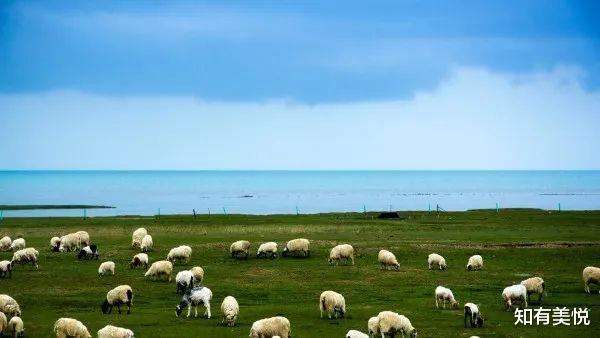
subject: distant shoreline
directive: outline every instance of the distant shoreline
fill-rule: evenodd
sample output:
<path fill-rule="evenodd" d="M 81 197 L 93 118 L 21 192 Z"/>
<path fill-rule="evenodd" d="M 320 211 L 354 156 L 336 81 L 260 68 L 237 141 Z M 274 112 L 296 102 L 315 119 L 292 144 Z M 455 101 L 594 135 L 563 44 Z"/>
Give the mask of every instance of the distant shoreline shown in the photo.
<path fill-rule="evenodd" d="M 114 206 L 94 205 L 0 205 L 0 210 L 47 210 L 54 209 L 58 210 L 75 209 L 108 209 L 115 208 Z"/>

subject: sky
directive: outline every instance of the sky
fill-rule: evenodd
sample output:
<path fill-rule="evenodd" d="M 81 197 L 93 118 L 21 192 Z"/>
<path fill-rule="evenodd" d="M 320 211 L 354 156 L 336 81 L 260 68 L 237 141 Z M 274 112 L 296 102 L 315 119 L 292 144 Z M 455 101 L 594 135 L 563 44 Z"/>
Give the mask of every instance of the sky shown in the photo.
<path fill-rule="evenodd" d="M 193 1 L 1 1 L 0 6 L 0 169 L 387 169 L 407 170 L 480 169 L 600 169 L 600 19 L 600 3 L 592 1 L 386 1 L 368 2 L 346 1 Z"/>

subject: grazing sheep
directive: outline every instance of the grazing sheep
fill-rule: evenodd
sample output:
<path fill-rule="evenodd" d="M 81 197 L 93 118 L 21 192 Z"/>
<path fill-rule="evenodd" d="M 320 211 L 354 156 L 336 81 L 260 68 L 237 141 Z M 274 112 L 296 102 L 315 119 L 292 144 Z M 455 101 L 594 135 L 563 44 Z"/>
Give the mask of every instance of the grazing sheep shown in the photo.
<path fill-rule="evenodd" d="M 24 265 L 30 263 L 37 269 L 38 267 L 37 260 L 39 253 L 35 248 L 30 247 L 16 251 L 13 255 L 11 262 L 12 267 L 14 267 L 15 263 L 20 263 L 18 264 Z"/>
<path fill-rule="evenodd" d="M 434 266 L 438 266 L 439 270 L 442 270 L 446 269 L 446 263 L 444 257 L 438 254 L 434 253 L 433 253 L 428 256 L 428 267 L 430 270 Z"/>
<path fill-rule="evenodd" d="M 148 233 L 146 229 L 144 228 L 139 228 L 135 230 L 132 235 L 132 247 L 140 247 L 143 239 Z"/>
<path fill-rule="evenodd" d="M 221 305 L 221 310 L 223 317 L 222 323 L 227 323 L 227 326 L 235 326 L 235 323 L 239 314 L 239 305 L 236 299 L 232 296 L 228 296 L 224 298 L 224 299 Z"/>
<path fill-rule="evenodd" d="M 85 231 L 78 231 L 74 233 L 78 238 L 79 243 L 79 247 L 83 246 L 87 246 L 91 243 L 89 234 Z"/>
<path fill-rule="evenodd" d="M 351 261 L 353 266 L 355 264 L 354 259 L 354 250 L 352 246 L 348 244 L 342 244 L 338 245 L 331 249 L 329 259 L 329 264 L 333 264 L 334 260 L 336 265 L 338 265 L 341 259 L 345 259 L 346 262 Z"/>
<path fill-rule="evenodd" d="M 2 334 L 7 327 L 8 325 L 8 321 L 6 315 L 2 312 L 0 312 L 0 336 L 2 336 Z"/>
<path fill-rule="evenodd" d="M 527 291 L 528 302 L 530 303 L 531 301 L 531 294 L 536 293 L 539 295 L 538 300 L 538 304 L 541 304 L 545 287 L 545 283 L 543 279 L 539 277 L 532 277 L 522 281 L 521 282 L 520 284 L 525 286 Z"/>
<path fill-rule="evenodd" d="M 134 334 L 133 331 L 125 328 L 117 327 L 110 325 L 106 325 L 104 328 L 100 329 L 97 333 L 98 338 L 134 338 Z"/>
<path fill-rule="evenodd" d="M 582 275 L 583 280 L 584 284 L 584 289 L 589 295 L 590 291 L 589 284 L 593 284 L 600 285 L 600 268 L 596 267 L 589 266 L 585 268 L 584 269 Z"/>
<path fill-rule="evenodd" d="M 459 302 L 455 300 L 455 299 L 451 290 L 447 288 L 442 286 L 438 286 L 435 290 L 435 296 L 436 308 L 439 308 L 438 303 L 438 299 L 442 302 L 444 310 L 446 302 L 449 302 L 451 308 L 457 308 L 459 304 Z"/>
<path fill-rule="evenodd" d="M 114 275 L 115 273 L 115 263 L 112 261 L 108 261 L 101 263 L 98 270 L 98 274 L 102 276 L 107 275 Z"/>
<path fill-rule="evenodd" d="M 331 320 L 331 313 L 334 313 L 335 318 L 344 318 L 346 310 L 345 300 L 342 295 L 333 291 L 329 290 L 321 293 L 319 300 L 320 317 L 322 318 L 325 311 Z"/>
<path fill-rule="evenodd" d="M 472 270 L 478 270 L 482 269 L 483 265 L 483 259 L 481 255 L 474 255 L 470 257 L 467 264 L 467 270 L 471 271 Z"/>
<path fill-rule="evenodd" d="M 13 338 L 23 337 L 24 335 L 24 324 L 21 318 L 17 316 L 13 316 L 7 324 L 9 336 Z"/>
<path fill-rule="evenodd" d="M 118 313 L 121 314 L 120 305 L 124 303 L 127 307 L 127 314 L 130 314 L 132 302 L 133 294 L 132 288 L 128 285 L 120 285 L 107 292 L 106 297 L 104 301 L 101 306 L 102 313 L 107 314 L 111 313 L 114 305 L 116 305 L 118 309 Z"/>
<path fill-rule="evenodd" d="M 149 235 L 145 235 L 142 240 L 140 246 L 140 250 L 144 252 L 146 252 L 152 250 L 153 246 L 153 240 L 152 236 L 148 234 Z"/>
<path fill-rule="evenodd" d="M 368 338 L 370 337 L 366 334 L 357 330 L 349 330 L 346 334 L 345 338 Z"/>
<path fill-rule="evenodd" d="M 230 249 L 230 253 L 232 258 L 245 259 L 247 259 L 249 255 L 250 243 L 249 241 L 244 240 L 240 240 L 231 244 Z"/>
<path fill-rule="evenodd" d="M 371 317 L 368 321 L 368 332 L 370 337 L 372 338 L 379 335 L 380 333 L 379 322 L 379 318 L 377 317 Z"/>
<path fill-rule="evenodd" d="M 202 267 L 193 267 L 193 268 L 189 270 L 191 271 L 194 277 L 195 284 L 196 283 L 201 284 L 203 281 L 204 275 L 204 271 Z"/>
<path fill-rule="evenodd" d="M 24 238 L 18 238 L 14 240 L 13 240 L 10 246 L 10 250 L 12 251 L 16 251 L 22 249 L 26 247 L 26 243 Z"/>
<path fill-rule="evenodd" d="M 192 252 L 192 248 L 186 245 L 183 245 L 178 247 L 171 249 L 167 256 L 167 260 L 172 262 L 174 263 L 177 261 L 182 261 L 186 263 L 190 260 Z"/>
<path fill-rule="evenodd" d="M 171 276 L 173 264 L 169 261 L 163 260 L 159 261 L 152 263 L 152 264 L 145 274 L 145 277 L 151 278 L 155 280 L 160 278 L 161 276 L 165 276 L 168 280 L 170 282 L 172 278 Z"/>
<path fill-rule="evenodd" d="M 0 277 L 4 278 L 8 276 L 9 278 L 12 277 L 12 266 L 11 262 L 7 260 L 2 260 L 4 261 L 0 261 Z"/>
<path fill-rule="evenodd" d="M 511 309 L 512 306 L 515 301 L 519 302 L 527 307 L 527 291 L 525 285 L 518 284 L 507 287 L 503 290 L 502 295 L 505 305 L 507 311 Z"/>
<path fill-rule="evenodd" d="M 286 257 L 291 254 L 296 256 L 300 254 L 305 257 L 310 257 L 310 240 L 302 238 L 299 238 L 288 241 L 282 251 L 282 257 Z"/>
<path fill-rule="evenodd" d="M 249 338 L 266 338 L 278 336 L 282 338 L 291 338 L 290 332 L 291 330 L 291 326 L 289 321 L 287 318 L 280 316 L 262 319 L 261 319 L 254 322 L 250 330 Z"/>
<path fill-rule="evenodd" d="M 4 294 L 0 294 L 0 312 L 4 313 L 5 315 L 12 316 L 21 316 L 21 312 L 19 304 L 11 297 L 8 295 Z"/>
<path fill-rule="evenodd" d="M 192 288 L 194 285 L 194 277 L 192 272 L 188 270 L 184 270 L 179 272 L 178 272 L 176 276 L 176 293 L 180 293 L 181 290 L 182 295 L 189 288 L 187 287 Z"/>
<path fill-rule="evenodd" d="M 199 316 L 198 315 L 197 308 L 200 303 L 204 304 L 205 310 L 204 315 L 206 315 L 209 320 L 211 318 L 210 303 L 212 299 L 212 292 L 209 288 L 205 287 L 197 287 L 188 289 L 182 298 L 180 304 L 176 306 L 176 316 L 179 316 L 184 309 L 188 306 L 188 312 L 187 317 L 191 316 L 190 315 L 192 305 L 195 311 L 195 317 Z"/>
<path fill-rule="evenodd" d="M 409 319 L 406 317 L 390 311 L 383 311 L 378 314 L 381 337 L 384 338 L 386 334 L 394 337 L 396 333 L 401 333 L 404 338 L 405 333 L 412 338 L 417 338 L 417 331 L 412 325 Z"/>
<path fill-rule="evenodd" d="M 378 254 L 378 260 L 380 263 L 382 267 L 382 269 L 392 269 L 399 270 L 400 265 L 399 264 L 395 256 L 392 252 L 385 250 L 380 250 Z"/>
<path fill-rule="evenodd" d="M 62 252 L 67 252 L 75 250 L 80 247 L 80 236 L 75 233 L 71 233 L 61 237 L 60 240 L 59 251 Z"/>
<path fill-rule="evenodd" d="M 96 244 L 92 244 L 82 248 L 79 252 L 77 257 L 79 260 L 84 259 L 88 260 L 91 259 L 99 259 L 99 255 Z"/>
<path fill-rule="evenodd" d="M 59 318 L 55 323 L 54 327 L 54 331 L 56 335 L 56 338 L 92 338 L 92 337 L 87 328 L 83 323 L 75 319 L 69 318 Z"/>
<path fill-rule="evenodd" d="M 466 303 L 464 306 L 464 327 L 467 328 L 467 318 L 469 318 L 470 326 L 471 328 L 476 327 L 483 327 L 484 322 L 477 305 L 473 303 Z"/>
<path fill-rule="evenodd" d="M 56 252 L 58 252 L 59 251 L 61 239 L 60 238 L 55 236 L 56 237 L 52 237 L 50 240 L 51 251 Z"/>
<path fill-rule="evenodd" d="M 143 266 L 145 270 L 148 266 L 149 261 L 148 259 L 148 255 L 144 253 L 140 253 L 135 255 L 130 263 L 130 268 L 132 269 L 136 267 L 140 267 Z"/>
<path fill-rule="evenodd" d="M 5 236 L 0 239 L 0 251 L 6 251 L 10 250 L 10 249 L 12 242 L 11 238 L 7 236 Z"/>
<path fill-rule="evenodd" d="M 277 257 L 277 243 L 273 242 L 268 242 L 260 245 L 257 252 L 256 257 L 258 258 L 265 257 L 269 257 L 273 259 Z"/>

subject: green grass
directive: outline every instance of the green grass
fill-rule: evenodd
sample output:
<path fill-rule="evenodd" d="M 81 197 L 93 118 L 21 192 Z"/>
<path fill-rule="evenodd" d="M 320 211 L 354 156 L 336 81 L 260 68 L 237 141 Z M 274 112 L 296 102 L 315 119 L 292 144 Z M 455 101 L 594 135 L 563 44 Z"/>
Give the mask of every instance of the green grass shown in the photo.
<path fill-rule="evenodd" d="M 55 320 L 62 316 L 78 318 L 94 333 L 106 324 L 129 327 L 140 337 L 247 337 L 252 322 L 261 318 L 280 314 L 290 318 L 294 338 L 341 337 L 351 328 L 365 331 L 368 318 L 383 310 L 397 311 L 409 317 L 421 337 L 511 337 L 594 336 L 600 327 L 600 295 L 583 293 L 581 270 L 588 265 L 600 265 L 600 211 L 551 213 L 538 210 L 510 210 L 497 214 L 492 211 L 441 213 L 402 212 L 400 220 L 378 220 L 371 214 L 340 214 L 251 216 L 247 215 L 183 216 L 100 218 L 8 218 L 0 223 L 0 235 L 23 235 L 28 245 L 40 249 L 40 269 L 16 266 L 12 279 L 0 279 L 0 292 L 13 296 L 21 305 L 28 337 L 49 337 Z M 175 283 L 144 281 L 142 270 L 129 270 L 128 263 L 136 251 L 130 248 L 131 232 L 140 225 L 146 227 L 154 238 L 155 249 L 149 254 L 151 261 L 163 259 L 171 247 L 188 243 L 194 250 L 190 264 L 176 266 L 174 273 L 195 265 L 203 266 L 206 272 L 205 283 L 213 292 L 212 319 L 176 318 L 174 310 L 180 299 L 175 292 Z M 561 327 L 515 327 L 513 314 L 502 310 L 501 289 L 532 275 L 539 275 L 545 279 L 547 288 L 544 307 L 586 307 L 591 310 L 591 326 Z M 312 255 L 309 259 L 233 260 L 228 255 L 229 243 L 239 239 L 251 240 L 255 251 L 259 242 L 276 241 L 282 246 L 288 239 L 306 237 L 312 241 Z M 77 230 L 87 230 L 101 252 L 101 260 L 113 260 L 117 265 L 116 276 L 100 277 L 96 274 L 99 261 L 77 261 L 72 253 L 53 253 L 49 251 L 49 237 Z M 432 293 L 437 285 L 450 287 L 461 304 L 469 301 L 479 304 L 487 323 L 483 329 L 463 329 L 462 310 L 437 310 Z M 101 315 L 100 304 L 108 290 L 120 284 L 130 284 L 134 291 L 134 303 L 131 315 Z M 327 288 L 342 293 L 347 301 L 347 318 L 342 320 L 319 319 L 318 295 Z M 343 242 L 351 243 L 357 252 L 356 266 L 329 266 L 326 261 L 330 247 Z M 220 303 L 226 295 L 236 296 L 242 311 L 237 326 L 230 328 L 219 325 Z M 376 256 L 381 247 L 395 252 L 401 264 L 400 272 L 381 271 Z M 449 268 L 445 271 L 427 270 L 427 254 L 436 252 L 445 256 Z M 470 272 L 464 268 L 471 254 L 482 254 L 485 262 L 484 271 Z M 0 251 L 0 259 L 10 259 L 12 253 Z"/>

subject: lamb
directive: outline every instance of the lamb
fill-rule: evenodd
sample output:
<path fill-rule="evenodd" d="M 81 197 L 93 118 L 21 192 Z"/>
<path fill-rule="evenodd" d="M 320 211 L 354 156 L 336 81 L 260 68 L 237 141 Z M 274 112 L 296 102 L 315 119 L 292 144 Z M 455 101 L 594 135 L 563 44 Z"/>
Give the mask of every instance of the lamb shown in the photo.
<path fill-rule="evenodd" d="M 596 267 L 589 266 L 585 268 L 584 269 L 582 275 L 583 280 L 584 284 L 584 289 L 589 295 L 590 291 L 589 284 L 593 284 L 600 285 L 600 268 Z"/>
<path fill-rule="evenodd" d="M 331 319 L 331 313 L 333 312 L 336 319 L 339 317 L 344 318 L 346 310 L 345 300 L 342 295 L 333 291 L 329 290 L 321 293 L 319 300 L 319 306 L 321 319 L 323 316 L 323 312 L 327 313 L 329 319 Z"/>
<path fill-rule="evenodd" d="M 382 269 L 392 269 L 399 270 L 400 265 L 399 264 L 395 256 L 392 252 L 385 250 L 380 250 L 378 254 L 378 260 L 380 263 L 382 267 Z"/>
<path fill-rule="evenodd" d="M 204 271 L 202 267 L 193 267 L 193 268 L 189 270 L 191 271 L 194 277 L 195 284 L 196 283 L 201 284 L 203 280 L 204 276 Z"/>
<path fill-rule="evenodd" d="M 268 242 L 260 245 L 257 252 L 257 258 L 270 256 L 272 259 L 277 257 L 277 243 L 273 242 Z"/>
<path fill-rule="evenodd" d="M 59 251 L 61 252 L 65 252 L 72 251 L 80 247 L 80 236 L 75 233 L 71 233 L 61 237 L 60 240 Z"/>
<path fill-rule="evenodd" d="M 11 265 L 13 268 L 15 263 L 18 263 L 22 265 L 30 263 L 37 269 L 38 268 L 37 259 L 39 252 L 34 248 L 30 247 L 23 249 L 19 250 L 14 253 L 11 261 Z"/>
<path fill-rule="evenodd" d="M 20 237 L 16 239 L 10 244 L 10 250 L 12 251 L 16 251 L 22 249 L 26 247 L 26 243 L 24 238 L 20 238 Z"/>
<path fill-rule="evenodd" d="M 24 336 L 24 326 L 23 322 L 21 318 L 17 316 L 13 316 L 7 324 L 9 336 L 15 338 Z"/>
<path fill-rule="evenodd" d="M 261 319 L 254 322 L 250 330 L 249 338 L 265 338 L 279 336 L 282 338 L 291 338 L 291 333 L 290 335 L 291 327 L 290 323 L 287 318 L 280 316 L 262 319 Z"/>
<path fill-rule="evenodd" d="M 143 239 L 148 233 L 146 229 L 144 228 L 139 228 L 135 230 L 132 235 L 132 247 L 140 247 Z"/>
<path fill-rule="evenodd" d="M 484 324 L 483 318 L 482 318 L 477 305 L 473 303 L 466 303 L 464 306 L 464 327 L 467 328 L 467 318 L 469 318 L 470 326 L 471 328 L 476 327 L 483 327 L 483 322 Z"/>
<path fill-rule="evenodd" d="M 75 319 L 69 318 L 59 318 L 55 323 L 54 327 L 54 331 L 56 334 L 56 338 L 93 338 L 84 324 L 79 321 Z"/>
<path fill-rule="evenodd" d="M 0 336 L 2 336 L 2 334 L 7 327 L 8 325 L 8 321 L 6 315 L 2 312 L 0 312 Z"/>
<path fill-rule="evenodd" d="M 192 248 L 186 245 L 183 245 L 178 247 L 171 249 L 167 256 L 167 260 L 172 262 L 174 263 L 177 261 L 183 261 L 186 263 L 190 260 L 192 252 Z"/>
<path fill-rule="evenodd" d="M 435 290 L 435 294 L 436 308 L 439 308 L 438 301 L 439 300 L 441 300 L 444 310 L 446 302 L 449 302 L 451 308 L 457 308 L 459 304 L 459 302 L 455 300 L 455 299 L 451 290 L 442 286 L 438 286 Z"/>
<path fill-rule="evenodd" d="M 362 332 L 355 330 L 349 330 L 346 334 L 345 338 L 368 338 L 370 337 L 366 334 Z"/>
<path fill-rule="evenodd" d="M 144 252 L 146 252 L 153 249 L 153 240 L 152 236 L 148 234 L 149 235 L 145 235 L 142 240 L 140 246 L 140 250 Z"/>
<path fill-rule="evenodd" d="M 446 269 L 446 263 L 444 257 L 438 254 L 434 253 L 433 253 L 428 256 L 428 266 L 431 270 L 433 266 L 437 265 L 440 271 Z"/>
<path fill-rule="evenodd" d="M 297 238 L 299 239 L 294 239 L 287 242 L 286 246 L 282 249 L 282 257 L 286 257 L 291 254 L 294 255 L 298 255 L 300 254 L 305 257 L 310 257 L 310 240 L 302 238 Z"/>
<path fill-rule="evenodd" d="M 531 294 L 536 293 L 539 295 L 538 300 L 538 304 L 541 304 L 545 287 L 545 283 L 543 279 L 539 277 L 532 277 L 522 281 L 521 282 L 520 284 L 525 286 L 527 291 L 528 302 L 531 303 Z"/>
<path fill-rule="evenodd" d="M 144 253 L 140 253 L 135 255 L 130 263 L 130 268 L 133 269 L 133 268 L 143 266 L 145 270 L 148 266 L 148 255 Z"/>
<path fill-rule="evenodd" d="M 223 317 L 222 323 L 227 323 L 227 326 L 235 326 L 235 323 L 239 314 L 239 305 L 236 299 L 232 296 L 228 296 L 224 298 L 224 299 L 221 305 L 221 310 Z"/>
<path fill-rule="evenodd" d="M 505 305 L 507 311 L 509 311 L 516 300 L 527 307 L 527 291 L 526 286 L 519 284 L 507 287 L 503 290 L 502 295 Z"/>
<path fill-rule="evenodd" d="M 231 244 L 230 249 L 230 253 L 232 258 L 236 258 L 241 259 L 241 258 L 246 259 L 248 258 L 250 246 L 250 242 L 245 240 L 240 240 Z"/>
<path fill-rule="evenodd" d="M 330 266 L 334 261 L 337 266 L 341 259 L 345 259 L 347 263 L 350 259 L 353 265 L 355 264 L 354 259 L 354 250 L 352 246 L 348 244 L 342 244 L 338 245 L 331 249 L 330 254 L 329 261 Z"/>
<path fill-rule="evenodd" d="M 2 260 L 4 261 L 0 261 L 0 277 L 3 278 L 7 277 L 7 275 L 10 279 L 12 276 L 12 266 L 11 262 L 7 260 Z"/>
<path fill-rule="evenodd" d="M 154 279 L 158 279 L 162 276 L 164 276 L 168 279 L 169 283 L 172 280 L 171 276 L 173 264 L 169 261 L 163 260 L 159 261 L 152 263 L 152 264 L 145 274 L 145 276 Z"/>
<path fill-rule="evenodd" d="M 368 321 L 368 332 L 370 337 L 372 338 L 379 335 L 380 333 L 379 322 L 379 318 L 377 317 L 371 317 Z"/>
<path fill-rule="evenodd" d="M 417 338 L 417 331 L 412 325 L 409 319 L 403 315 L 400 315 L 394 312 L 388 311 L 383 311 L 378 314 L 381 337 L 384 338 L 386 334 L 387 334 L 393 337 L 397 333 L 401 333 L 404 338 L 405 333 L 412 338 Z"/>
<path fill-rule="evenodd" d="M 212 299 L 212 292 L 209 288 L 205 287 L 195 287 L 187 290 L 183 296 L 180 304 L 176 306 L 176 316 L 179 316 L 184 309 L 188 307 L 187 317 L 191 316 L 190 315 L 192 305 L 195 311 L 195 317 L 199 316 L 198 315 L 197 307 L 201 302 L 205 308 L 204 316 L 205 314 L 209 320 L 211 318 L 210 303 Z M 190 285 L 192 282 L 190 280 Z"/>
<path fill-rule="evenodd" d="M 101 263 L 101 264 L 98 269 L 98 274 L 102 276 L 109 275 L 114 275 L 115 273 L 115 263 L 112 261 L 108 261 Z"/>
<path fill-rule="evenodd" d="M 470 257 L 467 264 L 467 270 L 471 271 L 472 270 L 479 270 L 483 268 L 483 259 L 481 255 L 474 255 Z"/>
<path fill-rule="evenodd" d="M 59 251 L 61 240 L 60 238 L 55 236 L 56 237 L 52 237 L 50 240 L 51 251 L 55 252 L 59 252 Z"/>
<path fill-rule="evenodd" d="M 132 288 L 128 285 L 120 285 L 107 292 L 106 297 L 104 301 L 101 306 L 102 313 L 106 314 L 110 314 L 112 312 L 113 306 L 117 306 L 119 315 L 121 312 L 120 305 L 124 303 L 127 307 L 127 314 L 130 314 L 132 302 L 133 294 Z"/>
<path fill-rule="evenodd" d="M 134 338 L 134 334 L 133 331 L 128 329 L 114 326 L 110 325 L 106 325 L 104 328 L 100 329 L 97 333 L 98 338 Z"/>
<path fill-rule="evenodd" d="M 8 316 L 21 316 L 21 312 L 19 304 L 13 298 L 8 295 L 4 294 L 0 294 L 0 312 L 1 312 Z"/>
<path fill-rule="evenodd" d="M 96 259 L 96 261 L 99 257 L 99 255 L 96 244 L 92 244 L 87 246 L 86 246 L 81 249 L 77 257 L 79 260 L 84 259 L 88 260 L 89 259 Z"/>
<path fill-rule="evenodd" d="M 9 236 L 5 236 L 0 239 L 0 251 L 6 251 L 10 250 L 10 249 L 12 242 L 11 238 Z"/>
<path fill-rule="evenodd" d="M 90 238 L 89 234 L 85 231 L 79 231 L 75 232 L 75 234 L 78 238 L 79 246 L 86 246 L 90 245 Z"/>
<path fill-rule="evenodd" d="M 180 293 L 181 292 L 183 295 L 188 288 L 192 288 L 194 285 L 194 277 L 192 272 L 188 270 L 185 270 L 178 272 L 176 276 L 176 293 Z"/>

